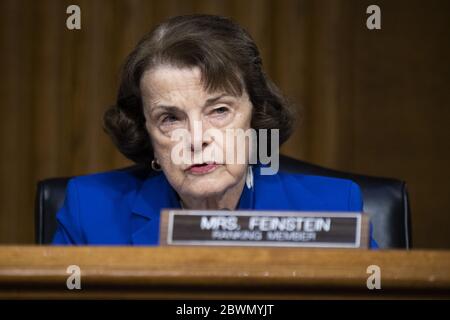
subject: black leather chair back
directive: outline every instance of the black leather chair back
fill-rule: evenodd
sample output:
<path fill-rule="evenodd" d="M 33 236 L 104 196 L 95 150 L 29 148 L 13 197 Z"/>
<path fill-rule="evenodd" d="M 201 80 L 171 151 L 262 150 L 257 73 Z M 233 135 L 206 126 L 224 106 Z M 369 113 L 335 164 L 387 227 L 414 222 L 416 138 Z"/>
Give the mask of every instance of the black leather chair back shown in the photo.
<path fill-rule="evenodd" d="M 411 242 L 410 211 L 406 186 L 404 182 L 394 179 L 374 177 L 338 171 L 322 167 L 284 156 L 280 156 L 280 171 L 343 178 L 352 180 L 359 185 L 363 193 L 364 211 L 369 213 L 374 231 L 373 236 L 381 248 L 411 248 Z M 35 225 L 36 239 L 37 244 L 46 244 L 51 243 L 53 235 L 56 229 L 56 213 L 63 204 L 66 186 L 70 177 L 46 179 L 38 182 L 35 209 L 36 227 Z M 155 174 L 149 166 L 136 165 L 122 169 L 142 178 Z"/>

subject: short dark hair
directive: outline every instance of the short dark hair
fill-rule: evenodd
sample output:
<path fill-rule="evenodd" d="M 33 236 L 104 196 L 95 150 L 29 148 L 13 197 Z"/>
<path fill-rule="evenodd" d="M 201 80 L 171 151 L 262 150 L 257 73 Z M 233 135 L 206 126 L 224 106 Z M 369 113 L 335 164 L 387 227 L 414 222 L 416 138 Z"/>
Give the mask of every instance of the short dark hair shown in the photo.
<path fill-rule="evenodd" d="M 250 35 L 236 23 L 225 17 L 210 15 L 185 15 L 171 18 L 158 26 L 141 40 L 127 58 L 122 70 L 116 105 L 107 110 L 104 115 L 104 128 L 122 154 L 137 163 L 149 163 L 154 157 L 151 141 L 145 125 L 145 119 L 140 89 L 140 81 L 144 72 L 156 66 L 164 64 L 180 67 L 198 67 L 201 71 L 202 81 L 206 90 L 211 91 L 220 89 L 240 95 L 246 90 L 253 106 L 251 127 L 255 129 L 279 129 L 280 145 L 288 139 L 292 132 L 294 121 L 294 112 L 278 89 L 266 75 L 262 68 L 262 60 L 258 49 Z"/>

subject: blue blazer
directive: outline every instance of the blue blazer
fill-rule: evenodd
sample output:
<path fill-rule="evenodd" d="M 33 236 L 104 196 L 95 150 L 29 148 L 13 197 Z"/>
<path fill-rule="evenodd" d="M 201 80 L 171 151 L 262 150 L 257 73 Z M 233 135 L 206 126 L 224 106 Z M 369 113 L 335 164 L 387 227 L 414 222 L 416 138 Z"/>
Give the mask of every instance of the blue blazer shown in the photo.
<path fill-rule="evenodd" d="M 159 227 L 160 209 L 165 208 L 181 208 L 177 195 L 163 173 L 142 180 L 124 171 L 111 171 L 107 172 L 76 177 L 69 180 L 64 204 L 57 214 L 58 227 L 53 240 L 53 244 L 102 245 L 157 245 L 159 241 Z M 245 185 L 237 209 L 264 210 L 323 211 L 362 211 L 363 202 L 360 189 L 353 181 L 341 179 L 280 172 L 274 175 L 261 175 L 259 169 L 257 165 L 253 168 L 254 178 L 254 186 L 250 189 Z M 377 248 L 376 242 L 371 238 L 371 248 Z"/>

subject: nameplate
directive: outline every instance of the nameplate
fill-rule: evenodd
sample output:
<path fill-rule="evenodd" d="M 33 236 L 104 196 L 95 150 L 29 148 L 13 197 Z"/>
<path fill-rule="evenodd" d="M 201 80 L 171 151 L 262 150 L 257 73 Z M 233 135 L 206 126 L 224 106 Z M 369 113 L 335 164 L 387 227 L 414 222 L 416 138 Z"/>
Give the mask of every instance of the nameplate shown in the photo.
<path fill-rule="evenodd" d="M 160 229 L 160 245 L 191 245 L 214 246 L 255 246 L 278 247 L 310 247 L 333 248 L 367 248 L 369 244 L 369 228 L 368 217 L 365 213 L 347 212 L 311 212 L 245 211 L 230 211 L 220 210 L 216 211 L 188 210 L 163 210 L 161 214 Z"/>

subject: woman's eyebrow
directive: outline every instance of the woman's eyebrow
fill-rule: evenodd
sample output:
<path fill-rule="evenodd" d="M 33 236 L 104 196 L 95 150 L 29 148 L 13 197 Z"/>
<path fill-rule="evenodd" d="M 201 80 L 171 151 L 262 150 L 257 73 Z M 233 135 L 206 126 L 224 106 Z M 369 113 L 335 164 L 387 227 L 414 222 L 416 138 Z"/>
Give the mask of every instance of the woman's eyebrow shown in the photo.
<path fill-rule="evenodd" d="M 180 108 L 176 107 L 177 106 L 162 105 L 158 105 L 153 108 L 152 107 L 151 113 L 152 113 L 159 109 L 163 109 L 164 111 L 171 112 L 179 112 L 181 111 Z M 225 97 L 234 97 L 230 95 L 225 93 L 214 97 L 212 97 L 206 100 L 203 107 L 204 108 L 208 106 L 212 105 L 218 101 L 219 100 Z"/>
<path fill-rule="evenodd" d="M 224 97 L 232 97 L 231 95 L 224 93 L 219 95 L 218 96 L 207 99 L 204 105 L 204 107 L 206 107 L 212 105 L 219 100 Z"/>
<path fill-rule="evenodd" d="M 161 109 L 162 109 L 167 112 L 171 112 L 173 113 L 180 112 L 180 110 L 179 108 L 175 106 L 157 105 L 157 106 L 151 109 L 151 113 L 154 113 L 156 110 Z"/>

